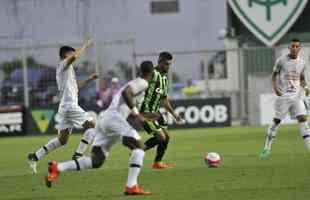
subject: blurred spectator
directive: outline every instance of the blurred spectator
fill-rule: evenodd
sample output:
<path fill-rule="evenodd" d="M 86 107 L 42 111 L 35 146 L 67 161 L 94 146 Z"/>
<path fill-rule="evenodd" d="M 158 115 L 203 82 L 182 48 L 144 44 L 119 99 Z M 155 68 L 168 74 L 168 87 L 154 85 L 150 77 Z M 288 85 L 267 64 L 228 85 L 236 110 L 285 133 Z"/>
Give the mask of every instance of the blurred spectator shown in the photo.
<path fill-rule="evenodd" d="M 114 77 L 111 81 L 111 86 L 112 87 L 108 88 L 108 84 L 106 80 L 102 81 L 100 86 L 99 97 L 97 103 L 100 107 L 107 108 L 110 104 L 113 98 L 117 93 L 119 89 L 119 82 L 118 78 Z"/>
<path fill-rule="evenodd" d="M 182 89 L 182 92 L 185 97 L 190 98 L 196 97 L 202 93 L 203 92 L 203 88 L 198 84 L 194 84 L 192 80 L 187 80 L 187 86 Z"/>

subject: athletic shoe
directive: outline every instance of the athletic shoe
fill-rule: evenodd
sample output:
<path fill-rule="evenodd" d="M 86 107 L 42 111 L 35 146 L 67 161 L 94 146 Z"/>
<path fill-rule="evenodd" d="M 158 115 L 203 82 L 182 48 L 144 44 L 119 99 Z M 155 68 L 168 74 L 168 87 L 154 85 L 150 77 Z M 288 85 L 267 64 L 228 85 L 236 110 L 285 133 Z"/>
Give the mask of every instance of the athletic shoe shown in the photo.
<path fill-rule="evenodd" d="M 45 178 L 45 182 L 47 187 L 51 187 L 52 186 L 52 182 L 54 182 L 57 178 L 59 176 L 59 172 L 57 167 L 57 163 L 56 161 L 52 161 L 50 162 L 49 163 L 48 170 L 48 174 Z"/>
<path fill-rule="evenodd" d="M 124 194 L 127 195 L 149 195 L 152 193 L 148 191 L 143 191 L 145 190 L 137 185 L 136 185 L 132 187 L 131 188 L 126 186 L 125 191 L 124 189 Z"/>
<path fill-rule="evenodd" d="M 268 149 L 264 149 L 260 154 L 260 158 L 262 159 L 266 159 L 269 155 L 270 154 L 270 150 Z"/>
<path fill-rule="evenodd" d="M 36 153 L 29 153 L 28 156 L 28 163 L 31 170 L 33 174 L 36 174 L 37 172 L 37 163 L 38 159 L 35 154 Z"/>
<path fill-rule="evenodd" d="M 161 162 L 155 162 L 154 164 L 153 162 L 152 168 L 155 169 L 163 169 L 172 168 L 172 166 Z"/>

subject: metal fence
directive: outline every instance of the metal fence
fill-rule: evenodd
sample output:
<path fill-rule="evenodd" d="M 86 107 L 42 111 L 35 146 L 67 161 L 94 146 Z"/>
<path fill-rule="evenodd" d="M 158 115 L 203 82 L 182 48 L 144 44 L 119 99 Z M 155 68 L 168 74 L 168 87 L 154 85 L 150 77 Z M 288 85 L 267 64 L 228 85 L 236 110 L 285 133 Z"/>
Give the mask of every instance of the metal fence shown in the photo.
<path fill-rule="evenodd" d="M 27 107 L 46 107 L 57 103 L 56 66 L 59 61 L 58 50 L 64 44 L 39 44 L 37 45 L 30 45 L 10 47 L 0 47 L 0 106 L 21 104 Z M 117 76 L 124 81 L 129 78 L 124 76 L 132 76 L 131 68 L 134 64 L 133 59 L 133 44 L 132 40 L 118 41 L 96 42 L 94 46 L 83 56 L 76 62 L 76 74 L 78 80 L 86 79 L 90 74 L 95 72 L 99 74 L 99 79 L 80 91 L 80 102 L 85 103 L 96 99 L 97 93 L 103 82 L 109 82 L 112 76 Z M 78 47 L 82 45 L 81 43 L 66 43 L 66 45 L 70 45 L 74 47 Z M 131 74 L 127 74 L 123 71 L 127 71 Z"/>
<path fill-rule="evenodd" d="M 276 57 L 287 51 L 286 45 L 275 48 L 241 48 L 213 51 L 208 50 L 190 51 L 172 51 L 175 61 L 169 73 L 170 85 L 170 96 L 175 99 L 198 98 L 231 97 L 231 112 L 233 121 L 243 124 L 259 124 L 261 114 L 260 95 L 267 93 L 272 93 L 270 81 L 273 63 Z M 57 91 L 55 73 L 58 60 L 58 49 L 63 44 L 47 44 L 43 45 L 32 45 L 0 48 L 0 106 L 7 105 L 23 105 L 27 107 L 46 107 L 57 103 Z M 81 91 L 79 96 L 80 104 L 97 103 L 100 99 L 100 92 L 110 87 L 112 78 L 116 77 L 120 80 L 118 84 L 122 85 L 137 74 L 137 65 L 143 60 L 148 59 L 156 63 L 159 51 L 143 54 L 136 52 L 134 40 L 130 40 L 103 42 L 96 42 L 94 47 L 78 62 L 76 70 L 78 79 L 84 79 L 93 72 L 98 72 L 100 78 Z M 302 55 L 309 64 L 310 47 L 304 46 Z M 75 47 L 80 46 L 80 43 L 71 43 Z M 310 72 L 307 69 L 307 80 L 310 76 Z"/>

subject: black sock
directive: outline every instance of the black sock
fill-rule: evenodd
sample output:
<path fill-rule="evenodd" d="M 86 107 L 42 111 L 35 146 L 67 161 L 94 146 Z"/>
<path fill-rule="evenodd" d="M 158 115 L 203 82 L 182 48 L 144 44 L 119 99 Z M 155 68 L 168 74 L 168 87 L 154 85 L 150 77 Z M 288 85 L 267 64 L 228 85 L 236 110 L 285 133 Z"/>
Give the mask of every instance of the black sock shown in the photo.
<path fill-rule="evenodd" d="M 164 140 L 166 141 L 161 141 L 158 145 L 157 147 L 157 151 L 156 153 L 155 160 L 153 161 L 157 162 L 161 162 L 163 157 L 165 153 L 169 143 L 169 139 Z"/>
<path fill-rule="evenodd" d="M 154 147 L 159 144 L 159 140 L 158 137 L 154 136 L 150 138 L 143 144 L 145 145 L 145 149 L 144 149 L 145 151 L 150 149 Z"/>

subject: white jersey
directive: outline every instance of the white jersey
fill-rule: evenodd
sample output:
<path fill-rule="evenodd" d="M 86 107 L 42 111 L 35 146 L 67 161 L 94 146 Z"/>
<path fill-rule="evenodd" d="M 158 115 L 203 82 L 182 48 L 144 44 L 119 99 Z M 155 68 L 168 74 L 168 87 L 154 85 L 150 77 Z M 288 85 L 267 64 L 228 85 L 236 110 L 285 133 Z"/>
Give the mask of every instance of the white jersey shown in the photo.
<path fill-rule="evenodd" d="M 78 105 L 78 87 L 75 72 L 73 66 L 74 65 L 70 65 L 65 71 L 64 68 L 66 65 L 66 61 L 62 61 L 58 64 L 56 72 L 56 77 L 59 95 L 60 101 L 59 107 L 66 105 Z"/>
<path fill-rule="evenodd" d="M 305 61 L 299 57 L 295 59 L 291 59 L 288 55 L 284 55 L 277 59 L 277 60 L 274 67 L 274 72 L 278 73 L 277 84 L 278 87 L 283 97 L 299 97 L 301 93 L 300 77 L 303 73 L 304 75 L 305 67 Z"/>
<path fill-rule="evenodd" d="M 139 77 L 131 81 L 122 87 L 115 96 L 107 110 L 108 111 L 116 111 L 120 113 L 123 118 L 127 119 L 131 112 L 130 108 L 127 105 L 124 101 L 122 94 L 123 90 L 128 86 L 130 87 L 133 93 L 134 100 L 134 104 L 139 110 L 141 106 L 144 98 L 145 92 L 148 87 L 148 82 L 144 79 Z"/>

